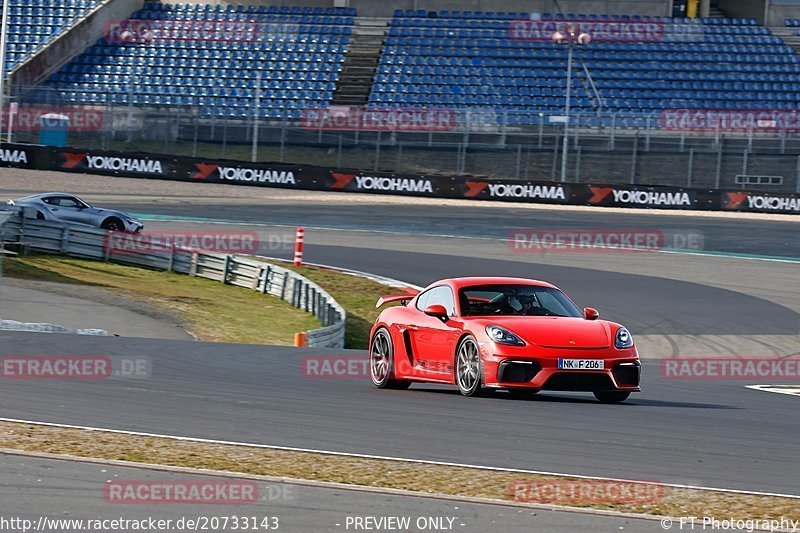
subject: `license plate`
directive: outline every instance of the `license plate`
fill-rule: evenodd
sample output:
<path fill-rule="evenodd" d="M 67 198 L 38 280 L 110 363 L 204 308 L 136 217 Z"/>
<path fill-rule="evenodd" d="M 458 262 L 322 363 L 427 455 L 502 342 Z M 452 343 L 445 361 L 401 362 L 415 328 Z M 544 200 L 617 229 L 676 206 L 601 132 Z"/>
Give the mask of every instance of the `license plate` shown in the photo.
<path fill-rule="evenodd" d="M 604 360 L 596 359 L 558 359 L 558 370 L 604 370 Z"/>

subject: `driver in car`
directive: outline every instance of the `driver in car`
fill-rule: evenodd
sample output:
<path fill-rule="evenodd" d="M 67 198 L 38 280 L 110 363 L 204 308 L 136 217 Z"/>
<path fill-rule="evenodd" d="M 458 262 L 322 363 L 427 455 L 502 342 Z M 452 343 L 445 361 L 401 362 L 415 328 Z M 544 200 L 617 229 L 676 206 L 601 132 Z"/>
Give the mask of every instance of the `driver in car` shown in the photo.
<path fill-rule="evenodd" d="M 537 304 L 535 297 L 531 295 L 522 295 L 517 298 L 521 305 L 522 306 L 518 314 L 529 316 L 541 316 L 541 308 Z"/>

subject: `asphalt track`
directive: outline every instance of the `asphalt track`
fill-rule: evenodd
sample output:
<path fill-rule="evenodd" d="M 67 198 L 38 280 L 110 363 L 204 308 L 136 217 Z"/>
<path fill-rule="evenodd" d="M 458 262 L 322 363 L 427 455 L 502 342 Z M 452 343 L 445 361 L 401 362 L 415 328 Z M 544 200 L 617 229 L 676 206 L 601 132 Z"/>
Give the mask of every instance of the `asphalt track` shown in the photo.
<path fill-rule="evenodd" d="M 727 253 L 760 254 L 768 256 L 800 258 L 800 240 L 797 236 L 798 223 L 770 220 L 715 218 L 696 216 L 661 216 L 633 209 L 626 213 L 606 212 L 602 209 L 583 211 L 540 211 L 519 208 L 510 203 L 502 207 L 492 207 L 466 201 L 461 207 L 421 205 L 384 205 L 347 203 L 347 194 L 342 194 L 341 205 L 320 204 L 310 207 L 308 203 L 276 202 L 265 205 L 229 205 L 208 200 L 201 206 L 182 201 L 164 201 L 145 204 L 126 202 L 122 197 L 107 204 L 111 207 L 138 213 L 148 213 L 172 216 L 203 217 L 270 224 L 304 225 L 348 229 L 365 229 L 416 234 L 457 235 L 488 238 L 508 238 L 514 230 L 524 229 L 549 230 L 603 230 L 660 231 L 666 234 L 679 233 L 685 234 L 698 233 L 703 236 L 703 250 Z"/>
<path fill-rule="evenodd" d="M 514 401 L 499 393 L 491 398 L 464 398 L 449 387 L 415 385 L 408 391 L 376 390 L 367 378 L 316 377 L 304 371 L 303 357 L 341 355 L 364 357 L 364 353 L 126 338 L 7 333 L 0 336 L 0 355 L 105 354 L 114 357 L 147 357 L 153 365 L 149 379 L 66 380 L 54 381 L 4 379 L 0 397 L 4 417 L 155 433 L 388 456 L 739 489 L 798 494 L 797 436 L 800 430 L 796 397 L 746 389 L 738 382 L 663 382 L 654 363 L 645 362 L 643 393 L 621 405 L 602 405 L 586 394 L 546 394 L 529 401 Z"/>
<path fill-rule="evenodd" d="M 279 531 L 307 533 L 354 531 L 352 521 L 348 527 L 347 517 L 408 517 L 412 526 L 408 531 L 432 531 L 416 527 L 417 521 L 428 518 L 453 519 L 451 531 L 469 533 L 500 531 L 511 533 L 596 531 L 603 532 L 655 533 L 661 529 L 657 521 L 494 505 L 478 504 L 292 484 L 258 481 L 260 501 L 249 504 L 178 505 L 105 503 L 103 487 L 108 481 L 155 483 L 220 481 L 220 478 L 165 471 L 0 454 L 0 469 L 3 473 L 0 495 L 4 510 L 1 518 L 30 520 L 35 526 L 43 515 L 52 520 L 110 520 L 122 518 L 129 520 L 171 520 L 174 525 L 182 518 L 197 520 L 201 517 L 225 519 L 233 525 L 233 517 L 257 517 L 260 525 L 264 517 L 278 517 Z M 70 531 L 68 527 L 49 527 L 49 531 Z"/>
<path fill-rule="evenodd" d="M 662 380 L 654 363 L 645 363 L 644 392 L 620 407 L 600 405 L 583 395 L 547 394 L 527 402 L 509 401 L 500 394 L 493 398 L 467 399 L 444 387 L 415 386 L 409 391 L 378 391 L 365 379 L 310 379 L 302 374 L 301 358 L 307 355 L 323 355 L 321 351 L 133 339 L 94 339 L 8 333 L 0 341 L 0 354 L 97 353 L 151 357 L 154 370 L 150 380 L 83 383 L 4 382 L 0 395 L 5 417 L 291 446 L 517 468 L 798 494 L 797 438 L 800 422 L 796 398 L 745 389 L 744 383 L 716 381 L 680 382 Z M 309 207 L 308 203 L 274 202 L 258 206 L 218 204 L 192 205 L 191 199 L 144 202 L 121 199 L 107 205 L 138 213 L 235 221 L 240 229 L 252 223 L 337 228 L 314 242 L 313 231 L 306 252 L 308 260 L 374 272 L 423 285 L 438 278 L 464 274 L 502 274 L 532 276 L 555 282 L 581 304 L 599 307 L 603 316 L 626 323 L 636 335 L 661 335 L 672 350 L 658 355 L 682 355 L 692 343 L 711 350 L 708 337 L 719 336 L 715 353 L 739 353 L 752 339 L 769 354 L 797 352 L 800 273 L 797 264 L 743 260 L 740 255 L 800 258 L 800 243 L 795 222 L 657 216 L 636 211 L 628 213 L 533 211 L 509 207 L 451 207 L 348 204 L 345 194 L 340 204 Z M 703 233 L 705 256 L 641 255 L 540 258 L 496 254 L 503 246 L 489 241 L 507 238 L 513 228 L 624 229 Z M 478 239 L 436 240 L 429 235 L 453 235 Z M 392 232 L 363 234 L 364 229 Z M 731 254 L 723 262 L 715 253 Z M 289 257 L 286 249 L 273 254 Z"/>

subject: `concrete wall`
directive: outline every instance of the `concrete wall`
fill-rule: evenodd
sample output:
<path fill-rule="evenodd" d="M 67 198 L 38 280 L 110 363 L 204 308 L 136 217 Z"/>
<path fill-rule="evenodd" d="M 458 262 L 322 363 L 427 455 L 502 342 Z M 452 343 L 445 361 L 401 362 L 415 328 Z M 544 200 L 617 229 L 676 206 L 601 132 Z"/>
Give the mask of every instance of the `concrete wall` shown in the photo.
<path fill-rule="evenodd" d="M 784 26 L 785 19 L 789 18 L 796 19 L 800 19 L 800 0 L 767 0 L 767 25 L 774 26 Z"/>
<path fill-rule="evenodd" d="M 765 19 L 766 7 L 767 0 L 719 0 L 718 6 L 728 17 L 735 18 L 754 18 L 763 24 Z"/>
<path fill-rule="evenodd" d="M 173 3 L 191 3 L 260 5 L 328 7 L 335 5 L 355 7 L 361 16 L 391 17 L 395 9 L 422 9 L 428 11 L 450 10 L 473 11 L 559 12 L 552 0 L 393 0 L 386 2 L 374 0 L 202 0 L 172 0 Z M 672 12 L 672 0 L 560 0 L 564 12 L 587 13 L 629 14 L 670 16 Z"/>
<path fill-rule="evenodd" d="M 86 18 L 60 36 L 48 46 L 40 51 L 17 69 L 10 77 L 10 86 L 28 86 L 40 83 L 90 46 L 103 36 L 107 22 L 127 19 L 134 12 L 142 8 L 145 0 L 109 0 L 97 8 Z"/>
<path fill-rule="evenodd" d="M 358 9 L 361 16 L 392 16 L 394 9 L 421 9 L 431 11 L 447 10 L 478 11 L 548 12 L 555 13 L 559 11 L 552 0 L 394 0 L 390 2 L 378 2 L 374 0 L 350 0 L 350 5 Z M 561 0 L 559 4 L 565 13 L 629 14 L 671 16 L 672 12 L 672 0 Z"/>

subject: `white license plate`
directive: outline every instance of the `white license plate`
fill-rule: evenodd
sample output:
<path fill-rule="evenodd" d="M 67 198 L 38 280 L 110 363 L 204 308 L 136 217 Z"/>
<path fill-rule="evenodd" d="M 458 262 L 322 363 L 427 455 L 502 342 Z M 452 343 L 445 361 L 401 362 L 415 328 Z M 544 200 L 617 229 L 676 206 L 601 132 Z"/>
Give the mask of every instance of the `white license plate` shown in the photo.
<path fill-rule="evenodd" d="M 604 370 L 604 360 L 598 359 L 558 359 L 558 370 Z"/>

